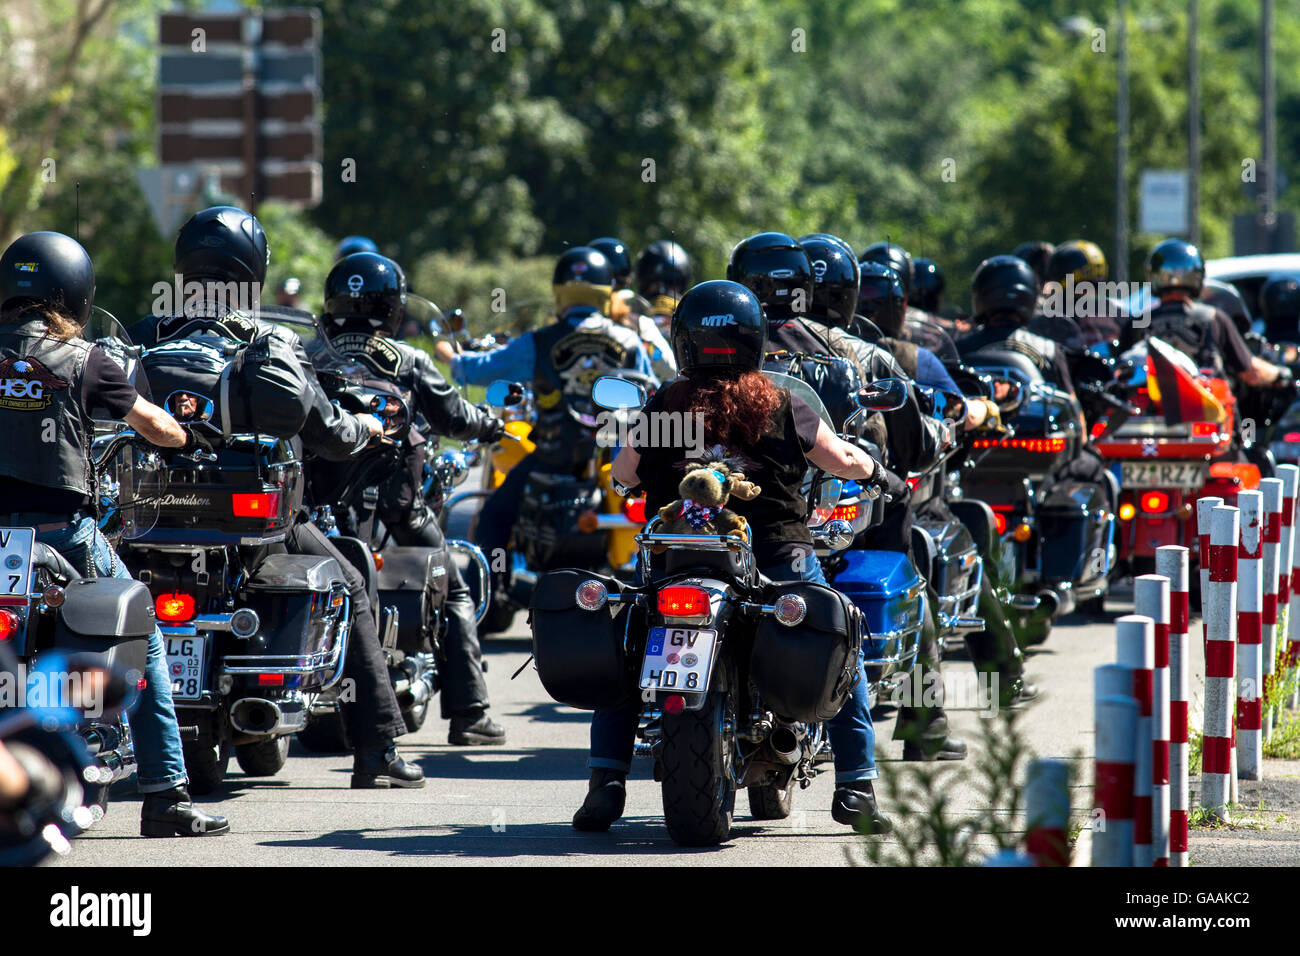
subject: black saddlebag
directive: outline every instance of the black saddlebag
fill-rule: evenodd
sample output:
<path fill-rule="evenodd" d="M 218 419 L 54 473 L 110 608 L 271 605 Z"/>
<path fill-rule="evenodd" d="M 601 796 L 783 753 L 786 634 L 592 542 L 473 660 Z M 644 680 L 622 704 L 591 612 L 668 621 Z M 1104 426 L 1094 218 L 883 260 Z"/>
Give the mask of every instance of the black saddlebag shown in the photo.
<path fill-rule="evenodd" d="M 837 715 L 853 686 L 863 637 L 862 615 L 848 599 L 830 587 L 807 582 L 776 583 L 764 593 L 764 604 L 770 604 L 782 595 L 793 594 L 803 598 L 808 609 L 802 622 L 787 627 L 768 614 L 757 625 L 750 663 L 750 677 L 766 706 L 782 717 L 799 722 L 824 721 Z"/>
<path fill-rule="evenodd" d="M 586 580 L 599 579 L 611 593 L 617 593 L 621 586 L 615 578 L 579 569 L 563 569 L 546 573 L 537 580 L 529 613 L 536 669 L 547 693 L 556 701 L 582 710 L 615 709 L 636 699 L 634 668 L 640 659 L 627 648 L 628 637 L 643 637 L 645 629 L 642 612 L 634 615 L 632 605 L 618 607 L 608 604 L 596 611 L 583 610 L 576 602 L 577 587 Z"/>

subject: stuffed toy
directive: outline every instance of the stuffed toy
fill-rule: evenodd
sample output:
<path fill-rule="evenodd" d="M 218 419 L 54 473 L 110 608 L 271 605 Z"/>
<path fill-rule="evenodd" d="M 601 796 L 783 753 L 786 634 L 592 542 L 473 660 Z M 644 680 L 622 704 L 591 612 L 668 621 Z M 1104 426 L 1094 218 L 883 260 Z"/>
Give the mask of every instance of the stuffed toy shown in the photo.
<path fill-rule="evenodd" d="M 737 533 L 748 542 L 751 537 L 746 519 L 725 507 L 731 496 L 743 500 L 750 500 L 760 495 L 761 487 L 746 480 L 744 474 L 725 463 L 716 461 L 692 465 L 678 485 L 680 498 L 659 509 L 658 514 L 664 523 L 660 531 L 667 534 L 725 534 Z"/>

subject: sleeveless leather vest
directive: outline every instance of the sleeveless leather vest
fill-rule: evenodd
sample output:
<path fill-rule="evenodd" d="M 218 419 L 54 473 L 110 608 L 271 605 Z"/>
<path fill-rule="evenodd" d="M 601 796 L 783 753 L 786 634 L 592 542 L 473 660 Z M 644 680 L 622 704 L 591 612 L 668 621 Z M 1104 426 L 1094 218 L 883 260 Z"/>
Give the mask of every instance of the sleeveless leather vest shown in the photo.
<path fill-rule="evenodd" d="M 91 448 L 94 427 L 82 406 L 83 382 L 91 344 L 81 339 L 60 340 L 47 336 L 42 318 L 18 326 L 0 326 L 0 434 L 6 435 L 6 452 L 0 456 L 0 474 L 32 484 L 80 493 L 93 499 L 94 481 Z"/>
<path fill-rule="evenodd" d="M 1221 377 L 1224 372 L 1223 363 L 1213 337 L 1214 310 L 1202 303 L 1171 301 L 1162 304 L 1148 315 L 1150 323 L 1143 337 L 1157 337 L 1174 346 L 1191 358 L 1200 367 L 1212 368 Z"/>

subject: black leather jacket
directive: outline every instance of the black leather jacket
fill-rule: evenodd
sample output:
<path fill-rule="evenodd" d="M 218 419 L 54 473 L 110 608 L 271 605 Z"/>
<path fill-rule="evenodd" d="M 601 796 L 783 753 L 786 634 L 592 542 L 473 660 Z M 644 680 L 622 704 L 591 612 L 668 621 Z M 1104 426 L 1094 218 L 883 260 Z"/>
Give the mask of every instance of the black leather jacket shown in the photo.
<path fill-rule="evenodd" d="M 250 341 L 263 334 L 275 334 L 291 344 L 303 365 L 312 394 L 312 403 L 307 419 L 299 435 L 305 449 L 326 460 L 343 461 L 357 454 L 370 441 L 371 433 L 358 417 L 332 404 L 317 380 L 314 369 L 298 334 L 286 326 L 257 319 L 241 313 L 231 313 L 219 319 L 178 315 L 161 317 L 150 314 L 127 330 L 132 342 L 145 348 L 199 334 L 214 334 L 236 341 Z"/>

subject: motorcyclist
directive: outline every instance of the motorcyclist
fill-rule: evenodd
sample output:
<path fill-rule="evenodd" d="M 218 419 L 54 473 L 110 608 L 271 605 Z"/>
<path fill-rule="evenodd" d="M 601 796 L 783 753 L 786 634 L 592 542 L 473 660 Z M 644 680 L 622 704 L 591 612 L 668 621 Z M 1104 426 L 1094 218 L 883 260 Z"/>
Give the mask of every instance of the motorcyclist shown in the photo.
<path fill-rule="evenodd" d="M 943 298 L 946 286 L 945 278 L 937 263 L 928 258 L 916 258 L 914 262 L 914 275 L 913 288 L 908 300 L 909 304 L 933 316 L 945 319 Z"/>
<path fill-rule="evenodd" d="M 897 275 L 891 268 L 874 261 L 865 261 L 860 266 L 863 274 L 860 308 L 882 334 L 876 343 L 890 352 L 908 377 L 925 387 L 958 395 L 961 391 L 940 359 L 930 350 L 910 340 L 905 322 L 905 297 Z M 989 627 L 984 631 L 966 636 L 966 643 L 976 670 L 998 673 L 1000 694 L 1004 703 L 1026 702 L 1037 696 L 1037 687 L 1024 681 L 1024 662 L 1013 629 L 995 595 L 991 574 L 981 578 L 980 610 Z M 1000 423 L 1000 415 L 996 404 L 977 395 L 964 398 L 965 412 L 961 425 L 969 431 Z M 922 506 L 922 512 L 946 519 L 953 517 L 943 496 L 932 496 Z M 974 528 L 977 542 L 984 540 Z M 994 555 L 984 554 L 991 561 Z"/>
<path fill-rule="evenodd" d="M 681 299 L 672 323 L 673 348 L 684 375 L 658 392 L 641 413 L 682 412 L 703 416 L 706 443 L 753 462 L 745 474 L 763 489 L 755 500 L 731 503 L 751 524 L 755 557 L 761 571 L 772 580 L 805 580 L 825 583 L 818 561 L 811 558 L 812 539 L 806 524 L 806 504 L 800 490 L 808 461 L 837 476 L 868 481 L 882 466 L 855 445 L 840 440 L 806 403 L 771 383 L 759 373 L 767 347 L 767 323 L 757 297 L 734 282 L 716 280 L 696 285 Z M 875 833 L 886 833 L 892 827 L 876 806 L 872 782 L 878 775 L 874 757 L 874 731 L 868 703 L 868 683 L 860 662 L 857 684 L 841 710 L 827 725 L 835 758 L 836 784 L 831 811 L 835 821 Z M 572 820 L 576 830 L 605 831 L 622 813 L 640 707 L 634 704 L 624 709 L 597 711 L 592 720 L 589 793 Z M 680 474 L 674 466 L 687 458 L 688 448 L 623 447 L 614 463 L 614 478 L 631 488 L 644 487 L 648 509 L 657 509 L 675 498 Z M 718 315 L 731 315 L 734 322 L 714 324 Z"/>
<path fill-rule="evenodd" d="M 910 253 L 900 245 L 887 241 L 882 241 L 867 246 L 859 256 L 859 263 L 874 262 L 892 269 L 898 276 L 903 289 L 905 300 L 905 318 L 910 319 L 926 319 L 931 318 L 930 314 L 910 303 L 915 281 L 915 263 Z"/>
<path fill-rule="evenodd" d="M 238 342 L 249 342 L 264 334 L 277 335 L 290 345 L 300 358 L 312 390 L 312 404 L 306 421 L 297 438 L 308 452 L 328 461 L 342 461 L 356 454 L 384 429 L 374 416 L 353 416 L 331 403 L 317 380 L 299 336 L 289 328 L 228 307 L 229 286 L 261 286 L 269 256 L 266 236 L 255 217 L 233 206 L 216 206 L 197 212 L 179 231 L 174 248 L 174 270 L 186 286 L 196 282 L 204 293 L 171 314 L 146 316 L 130 329 L 133 342 L 149 347 L 202 334 L 216 335 Z M 354 681 L 355 693 L 340 700 L 342 718 L 355 750 L 351 787 L 357 789 L 424 786 L 423 772 L 397 755 L 394 740 L 407 730 L 392 688 L 364 579 L 302 510 L 283 544 L 290 553 L 333 557 L 344 573 L 351 598 L 352 632 L 344 665 L 344 678 Z"/>
<path fill-rule="evenodd" d="M 1036 277 L 1038 286 L 1040 291 L 1047 280 L 1048 264 L 1056 248 L 1053 243 L 1045 241 L 1026 241 L 1017 246 L 1011 253 L 1029 264 Z"/>
<path fill-rule="evenodd" d="M 1200 297 L 1201 301 L 1225 313 L 1232 321 L 1244 338 L 1252 332 L 1252 316 L 1243 296 L 1236 286 L 1231 283 L 1206 277 Z"/>
<path fill-rule="evenodd" d="M 161 447 L 182 448 L 191 437 L 166 411 L 141 397 L 118 365 L 99 347 L 80 337 L 91 312 L 95 288 L 94 268 L 84 248 L 72 238 L 55 232 L 35 232 L 17 239 L 0 257 L 0 370 L 9 398 L 0 404 L 0 426 L 8 441 L 8 452 L 0 458 L 0 499 L 22 506 L 0 516 L 0 525 L 35 528 L 35 538 L 57 551 L 83 576 L 131 577 L 97 524 L 96 483 L 90 445 L 95 434 L 88 410 L 99 407 L 130 425 L 143 438 Z M 149 637 L 145 678 L 138 705 L 128 716 L 137 762 L 137 787 L 144 797 L 141 813 L 141 835 L 148 837 L 220 835 L 230 831 L 226 818 L 205 812 L 191 801 L 162 636 L 156 627 Z"/>
<path fill-rule="evenodd" d="M 650 312 L 652 305 L 628 285 L 632 272 L 632 264 L 625 245 L 618 239 L 610 236 L 590 240 L 586 245 L 603 253 L 610 262 L 614 289 L 611 299 L 609 318 L 637 332 L 650 359 L 656 376 L 663 382 L 675 377 L 677 370 L 671 348 Z"/>
<path fill-rule="evenodd" d="M 453 378 L 461 383 L 484 385 L 498 379 L 531 383 L 537 407 L 537 421 L 530 436 L 537 449 L 513 467 L 479 511 L 475 542 L 486 552 L 495 573 L 499 575 L 530 473 L 538 469 L 553 473 L 582 474 L 595 455 L 595 437 L 574 420 L 569 409 L 589 405 L 591 384 L 597 376 L 628 369 L 654 379 L 653 368 L 637 333 L 606 317 L 614 279 L 607 259 L 599 250 L 574 246 L 559 258 L 553 275 L 556 321 L 521 335 L 500 348 L 484 352 L 456 353 L 446 341 L 437 344 L 438 357 L 449 364 Z"/>
<path fill-rule="evenodd" d="M 404 273 L 396 262 L 377 253 L 355 253 L 339 261 L 326 277 L 321 325 L 334 350 L 360 363 L 376 379 L 396 385 L 435 432 L 457 440 L 497 441 L 504 433 L 503 422 L 486 410 L 471 405 L 442 376 L 427 353 L 392 338 L 405 317 L 408 294 Z M 454 745 L 505 744 L 505 730 L 490 717 L 473 598 L 449 552 L 437 518 L 428 507 L 421 490 L 428 446 L 418 431 L 413 431 L 402 468 L 380 485 L 377 513 L 398 545 L 434 548 L 443 552 L 449 591 L 445 602 L 446 628 L 442 643 L 445 659 L 440 676 L 443 717 L 450 719 L 449 742 Z"/>
<path fill-rule="evenodd" d="M 662 332 L 666 333 L 677 301 L 691 284 L 693 265 L 689 256 L 679 244 L 672 240 L 662 239 L 651 243 L 638 255 L 633 268 L 633 287 L 640 296 L 650 303 L 649 315 L 653 318 Z"/>
<path fill-rule="evenodd" d="M 1199 367 L 1210 369 L 1214 375 L 1237 380 L 1248 386 L 1288 387 L 1293 380 L 1289 369 L 1271 364 L 1252 354 L 1233 321 L 1222 312 L 1198 300 L 1204 281 L 1204 262 L 1196 246 L 1182 239 L 1167 239 L 1155 246 L 1148 264 L 1149 283 L 1160 302 L 1149 313 L 1126 322 L 1119 337 L 1121 353 L 1150 336 L 1158 337 L 1188 355 Z"/>
<path fill-rule="evenodd" d="M 836 427 L 842 427 L 856 388 L 881 378 L 906 376 L 887 351 L 852 335 L 839 325 L 852 307 L 851 285 L 856 273 L 851 248 L 834 236 L 813 233 L 800 242 L 782 233 L 761 233 L 743 240 L 733 249 L 726 276 L 755 293 L 767 319 L 768 369 L 784 370 L 784 359 L 771 359 L 774 352 L 842 358 L 849 374 L 819 363 L 801 363 L 800 372 L 822 399 Z M 915 394 L 910 392 L 905 407 L 883 416 L 870 416 L 860 436 L 889 451 L 891 469 L 883 472 L 894 500 L 882 524 L 868 534 L 873 547 L 910 554 L 910 514 L 907 485 L 897 476 L 922 470 L 937 459 L 949 439 L 940 422 L 921 414 Z M 901 708 L 895 734 L 904 741 L 904 759 L 960 759 L 966 752 L 965 744 L 949 737 L 941 693 L 935 693 L 936 707 Z M 919 685 L 941 687 L 941 680 L 926 682 L 926 671 L 939 669 L 937 633 L 931 620 L 924 630 L 914 676 Z"/>
<path fill-rule="evenodd" d="M 1082 349 L 1095 344 L 1112 342 L 1117 338 L 1122 308 L 1105 295 L 1108 272 L 1107 262 L 1101 248 L 1088 240 L 1071 240 L 1057 246 L 1048 260 L 1037 314 L 1029 324 L 1029 330 L 1052 339 L 1068 349 Z"/>

